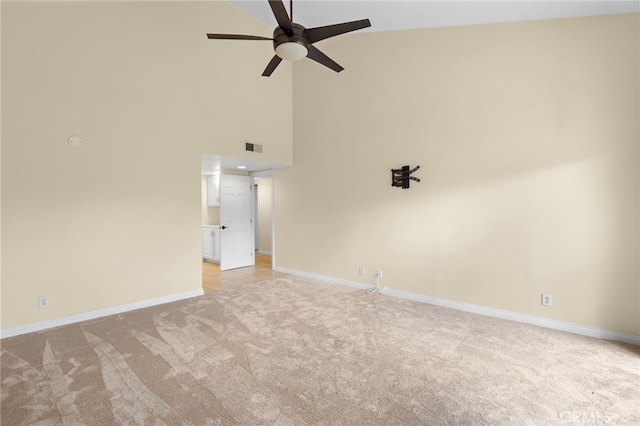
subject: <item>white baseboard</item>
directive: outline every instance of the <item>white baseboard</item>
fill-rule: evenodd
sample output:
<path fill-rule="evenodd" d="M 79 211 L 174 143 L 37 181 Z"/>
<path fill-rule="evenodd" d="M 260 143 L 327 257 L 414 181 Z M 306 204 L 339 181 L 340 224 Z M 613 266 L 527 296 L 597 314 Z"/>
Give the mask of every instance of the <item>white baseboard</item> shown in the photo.
<path fill-rule="evenodd" d="M 343 279 L 311 273 L 276 266 L 272 269 L 277 272 L 288 274 L 311 279 L 350 287 L 360 289 L 367 289 L 371 288 L 371 285 Z"/>
<path fill-rule="evenodd" d="M 48 329 L 103 317 L 157 305 L 190 298 L 200 296 L 204 294 L 204 290 L 201 289 L 193 291 L 175 294 L 167 296 L 117 306 L 53 319 L 0 330 L 0 339 Z"/>
<path fill-rule="evenodd" d="M 429 296 L 421 294 L 387 288 L 381 292 L 388 295 L 422 302 L 468 312 L 515 321 L 528 324 L 559 330 L 581 335 L 630 344 L 640 346 L 640 336 L 633 335 L 549 319 L 477 305 Z M 275 266 L 274 271 L 330 283 L 337 284 L 359 289 L 369 289 L 373 286 L 357 282 L 311 273 L 284 268 Z"/>
<path fill-rule="evenodd" d="M 272 254 L 272 252 L 270 251 L 261 250 L 257 250 L 258 254 L 271 256 Z"/>

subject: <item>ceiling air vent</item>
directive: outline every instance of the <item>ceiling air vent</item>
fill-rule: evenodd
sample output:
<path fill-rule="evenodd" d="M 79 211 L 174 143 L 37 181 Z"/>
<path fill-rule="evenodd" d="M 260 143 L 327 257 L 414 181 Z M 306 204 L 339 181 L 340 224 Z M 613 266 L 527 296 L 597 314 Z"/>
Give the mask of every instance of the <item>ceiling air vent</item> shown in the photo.
<path fill-rule="evenodd" d="M 248 142 L 245 142 L 245 147 L 246 151 L 256 152 L 261 153 L 263 152 L 263 147 L 262 145 Z"/>

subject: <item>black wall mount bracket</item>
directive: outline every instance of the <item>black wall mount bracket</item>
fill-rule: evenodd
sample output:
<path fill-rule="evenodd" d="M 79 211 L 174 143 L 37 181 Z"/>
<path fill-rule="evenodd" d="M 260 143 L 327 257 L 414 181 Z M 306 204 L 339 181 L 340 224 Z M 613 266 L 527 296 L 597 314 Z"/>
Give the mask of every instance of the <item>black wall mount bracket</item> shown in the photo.
<path fill-rule="evenodd" d="M 408 165 L 403 167 L 400 169 L 391 169 L 392 175 L 392 187 L 400 187 L 406 189 L 410 187 L 410 180 L 413 180 L 417 182 L 421 182 L 417 177 L 409 176 L 421 167 L 419 165 L 412 169 L 411 170 Z"/>

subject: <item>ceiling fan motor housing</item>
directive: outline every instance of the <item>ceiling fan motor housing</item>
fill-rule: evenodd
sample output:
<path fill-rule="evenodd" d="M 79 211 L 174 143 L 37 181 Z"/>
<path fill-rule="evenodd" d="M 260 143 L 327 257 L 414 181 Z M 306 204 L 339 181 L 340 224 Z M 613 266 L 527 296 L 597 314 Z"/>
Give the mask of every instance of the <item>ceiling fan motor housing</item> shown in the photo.
<path fill-rule="evenodd" d="M 309 42 L 305 33 L 305 27 L 296 23 L 292 23 L 293 34 L 289 34 L 283 29 L 281 27 L 277 27 L 274 31 L 273 36 L 273 43 L 274 49 L 278 54 L 279 50 L 278 47 L 286 43 L 295 43 L 304 47 L 304 56 L 296 59 L 300 59 L 305 56 L 311 44 Z M 292 59 L 290 58 L 282 58 L 285 59 Z"/>

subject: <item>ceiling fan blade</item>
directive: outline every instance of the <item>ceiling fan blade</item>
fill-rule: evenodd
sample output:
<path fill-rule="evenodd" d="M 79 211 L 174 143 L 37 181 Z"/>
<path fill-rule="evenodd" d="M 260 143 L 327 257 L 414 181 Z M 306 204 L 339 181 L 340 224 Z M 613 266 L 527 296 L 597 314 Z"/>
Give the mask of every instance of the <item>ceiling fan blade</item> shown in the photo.
<path fill-rule="evenodd" d="M 275 55 L 274 56 L 265 69 L 262 75 L 263 76 L 269 77 L 280 63 L 282 60 L 279 56 Z"/>
<path fill-rule="evenodd" d="M 323 53 L 312 45 L 310 45 L 307 57 L 337 72 L 341 72 L 344 68 L 342 67 Z"/>
<path fill-rule="evenodd" d="M 289 35 L 293 33 L 292 25 L 291 20 L 288 15 L 282 0 L 269 0 L 269 4 L 278 23 L 279 27 L 283 29 Z"/>
<path fill-rule="evenodd" d="M 246 35 L 224 34 L 207 34 L 207 39 L 220 39 L 243 40 L 274 40 L 271 38 L 264 37 L 258 36 Z"/>
<path fill-rule="evenodd" d="M 366 28 L 371 26 L 369 19 L 360 20 L 331 25 L 306 29 L 306 33 L 311 44 L 321 40 L 342 34 Z"/>

